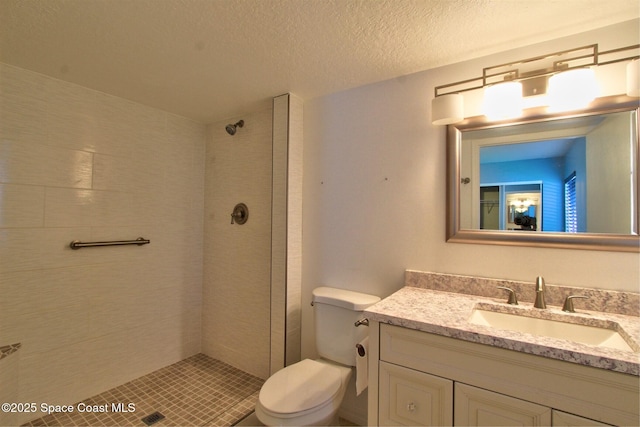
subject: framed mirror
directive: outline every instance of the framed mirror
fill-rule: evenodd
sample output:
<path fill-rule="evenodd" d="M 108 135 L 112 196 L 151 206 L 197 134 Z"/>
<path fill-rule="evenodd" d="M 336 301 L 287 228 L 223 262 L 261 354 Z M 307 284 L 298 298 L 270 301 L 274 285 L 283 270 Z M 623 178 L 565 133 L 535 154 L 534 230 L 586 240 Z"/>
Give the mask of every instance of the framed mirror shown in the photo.
<path fill-rule="evenodd" d="M 597 99 L 589 109 L 565 114 L 546 114 L 542 108 L 527 110 L 527 115 L 515 120 L 493 123 L 481 115 L 447 127 L 447 238 L 449 242 L 640 252 L 639 221 L 639 175 L 638 100 L 624 95 Z"/>

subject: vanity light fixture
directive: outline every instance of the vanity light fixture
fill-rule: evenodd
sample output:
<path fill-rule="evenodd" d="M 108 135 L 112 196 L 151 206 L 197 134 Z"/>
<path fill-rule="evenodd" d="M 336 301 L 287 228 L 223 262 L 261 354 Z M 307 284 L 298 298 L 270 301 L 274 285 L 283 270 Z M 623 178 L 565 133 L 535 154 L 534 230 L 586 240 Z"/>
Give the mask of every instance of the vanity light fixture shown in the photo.
<path fill-rule="evenodd" d="M 514 118 L 520 116 L 523 108 L 522 83 L 517 81 L 509 81 L 485 87 L 484 91 L 483 106 L 483 113 L 491 120 L 504 120 Z"/>
<path fill-rule="evenodd" d="M 432 123 L 436 125 L 445 125 L 459 122 L 464 119 L 463 102 L 463 95 L 456 93 L 448 94 L 437 97 L 432 100 Z"/>
<path fill-rule="evenodd" d="M 597 97 L 598 93 L 597 83 L 594 70 L 591 68 L 575 68 L 560 72 L 551 76 L 548 83 L 548 94 L 547 98 L 550 112 L 569 111 L 585 108 Z"/>
<path fill-rule="evenodd" d="M 505 64 L 483 68 L 482 76 L 435 87 L 432 103 L 432 124 L 443 125 L 457 123 L 463 121 L 463 92 L 484 89 L 483 110 L 489 119 L 496 120 L 518 117 L 524 108 L 544 104 L 552 112 L 573 110 L 585 107 L 598 96 L 594 68 L 620 62 L 630 62 L 627 66 L 627 96 L 640 97 L 639 83 L 640 45 L 635 45 L 599 52 L 598 43 L 581 47 L 525 59 Z M 519 83 L 520 93 L 518 97 L 516 88 Z M 535 98 L 535 103 L 526 103 Z"/>

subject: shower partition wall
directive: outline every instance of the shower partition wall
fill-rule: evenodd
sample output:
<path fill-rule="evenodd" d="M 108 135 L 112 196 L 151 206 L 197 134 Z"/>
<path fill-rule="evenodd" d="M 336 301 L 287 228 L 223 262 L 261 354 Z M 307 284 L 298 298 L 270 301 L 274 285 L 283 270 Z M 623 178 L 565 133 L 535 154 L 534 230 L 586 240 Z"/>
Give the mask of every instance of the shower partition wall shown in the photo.
<path fill-rule="evenodd" d="M 301 346 L 301 265 L 302 223 L 302 196 L 303 106 L 302 100 L 291 94 L 285 94 L 273 99 L 273 162 L 272 195 L 272 255 L 271 278 L 271 352 L 270 373 L 272 374 L 282 368 L 300 360 Z"/>
<path fill-rule="evenodd" d="M 202 347 L 205 354 L 264 379 L 276 371 L 300 358 L 300 277 L 302 133 L 302 102 L 294 96 L 287 94 L 273 98 L 273 102 L 253 114 L 243 114 L 244 125 L 233 136 L 225 130 L 229 120 L 210 125 L 206 152 Z M 245 203 L 252 214 L 245 224 L 231 224 L 231 213 L 238 202 Z"/>

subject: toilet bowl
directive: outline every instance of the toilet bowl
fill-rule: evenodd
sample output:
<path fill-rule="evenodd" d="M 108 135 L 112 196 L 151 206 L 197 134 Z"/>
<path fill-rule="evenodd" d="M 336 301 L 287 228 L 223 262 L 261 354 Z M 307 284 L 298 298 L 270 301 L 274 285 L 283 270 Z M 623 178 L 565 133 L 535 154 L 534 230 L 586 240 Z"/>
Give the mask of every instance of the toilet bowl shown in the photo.
<path fill-rule="evenodd" d="M 260 421 L 269 426 L 280 425 L 284 426 L 293 425 L 299 426 L 332 425 L 336 420 L 338 411 L 352 373 L 352 368 L 335 364 L 321 359 L 317 360 L 305 359 L 279 371 L 267 380 L 261 389 L 256 407 L 256 415 Z"/>

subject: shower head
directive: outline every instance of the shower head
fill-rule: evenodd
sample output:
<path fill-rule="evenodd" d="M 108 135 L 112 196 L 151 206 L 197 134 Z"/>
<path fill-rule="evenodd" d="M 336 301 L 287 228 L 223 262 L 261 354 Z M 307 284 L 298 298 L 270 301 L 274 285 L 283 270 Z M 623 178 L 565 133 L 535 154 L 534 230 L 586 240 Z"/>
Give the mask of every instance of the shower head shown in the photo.
<path fill-rule="evenodd" d="M 243 127 L 244 123 L 244 121 L 243 120 L 239 120 L 237 123 L 233 124 L 228 124 L 225 129 L 229 135 L 234 135 L 236 132 L 238 127 L 241 128 Z"/>

